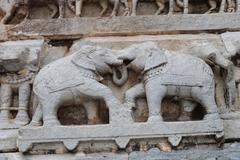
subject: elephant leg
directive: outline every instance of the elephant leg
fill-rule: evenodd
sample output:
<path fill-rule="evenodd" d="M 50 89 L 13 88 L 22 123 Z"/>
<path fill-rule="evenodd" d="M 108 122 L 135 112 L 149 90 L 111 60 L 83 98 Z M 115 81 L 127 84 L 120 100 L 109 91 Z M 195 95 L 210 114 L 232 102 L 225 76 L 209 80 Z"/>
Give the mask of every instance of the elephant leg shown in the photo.
<path fill-rule="evenodd" d="M 64 18 L 65 10 L 65 0 L 58 0 L 59 12 L 59 18 Z"/>
<path fill-rule="evenodd" d="M 108 1 L 109 0 L 100 0 L 99 3 L 102 8 L 102 10 L 100 14 L 101 17 L 106 13 L 109 6 Z"/>
<path fill-rule="evenodd" d="M 119 0 L 114 0 L 114 6 L 111 16 L 112 17 L 116 16 L 118 11 L 119 5 Z"/>
<path fill-rule="evenodd" d="M 218 114 L 217 107 L 215 99 L 215 89 L 213 84 L 212 86 L 202 87 L 201 88 L 197 87 L 192 88 L 192 94 L 193 98 L 199 102 L 202 106 L 206 108 L 207 115 L 203 118 L 206 119 L 208 119 L 214 117 L 219 117 Z"/>
<path fill-rule="evenodd" d="M 42 103 L 43 115 L 43 122 L 44 126 L 53 126 L 60 125 L 60 122 L 58 121 L 57 114 L 58 109 L 60 105 L 60 97 L 58 96 L 56 96 L 45 100 L 44 101 L 40 100 L 41 105 Z"/>
<path fill-rule="evenodd" d="M 227 0 L 228 4 L 228 7 L 227 12 L 231 13 L 235 12 L 236 5 L 234 1 L 232 0 Z"/>
<path fill-rule="evenodd" d="M 183 13 L 186 14 L 190 13 L 189 12 L 189 0 L 184 0 L 184 9 Z"/>
<path fill-rule="evenodd" d="M 12 102 L 12 89 L 10 85 L 6 84 L 2 84 L 1 89 L 1 95 L 0 93 L 1 97 L 1 108 L 0 123 L 3 124 L 10 123 L 10 109 Z"/>
<path fill-rule="evenodd" d="M 156 83 L 155 79 L 150 81 L 145 85 L 147 100 L 149 111 L 149 115 L 148 122 L 158 122 L 163 121 L 163 119 L 161 113 L 161 104 L 163 99 L 166 94 L 167 90 L 167 87 L 158 83 Z"/>
<path fill-rule="evenodd" d="M 165 7 L 165 0 L 156 0 L 156 1 L 158 8 L 157 13 L 156 11 L 155 15 L 159 15 L 160 14 L 164 11 Z"/>
<path fill-rule="evenodd" d="M 106 104 L 107 108 L 109 108 L 110 118 L 110 123 L 122 123 L 124 122 L 129 123 L 133 122 L 133 120 L 131 114 L 131 110 L 130 110 L 121 103 L 113 94 L 110 88 L 109 88 L 102 84 L 95 81 L 94 82 L 90 81 L 89 82 L 82 86 L 80 86 L 79 91 L 80 91 L 87 96 L 94 98 L 97 98 L 104 99 L 104 100 Z"/>
<path fill-rule="evenodd" d="M 136 16 L 137 8 L 137 6 L 138 0 L 132 0 L 132 12 L 131 16 Z"/>
<path fill-rule="evenodd" d="M 168 14 L 170 15 L 174 13 L 174 4 L 175 0 L 169 0 L 169 13 Z"/>
<path fill-rule="evenodd" d="M 226 7 L 226 0 L 222 0 L 221 3 L 219 12 L 222 13 L 225 11 Z"/>
<path fill-rule="evenodd" d="M 89 124 L 95 124 L 99 123 L 98 110 L 98 102 L 96 100 L 92 99 L 90 100 L 89 100 L 85 102 L 83 103 L 85 104 L 83 104 L 87 113 L 88 123 Z"/>
<path fill-rule="evenodd" d="M 145 95 L 145 89 L 143 83 L 140 83 L 138 84 L 126 91 L 125 96 L 125 103 L 128 107 L 129 105 L 129 108 L 135 108 L 135 98 L 137 98 L 137 97 Z"/>
<path fill-rule="evenodd" d="M 76 0 L 76 16 L 81 17 L 83 5 L 83 0 Z"/>
<path fill-rule="evenodd" d="M 207 12 L 204 13 L 207 14 L 211 13 L 217 8 L 217 4 L 216 0 L 208 0 L 208 1 L 210 8 Z M 226 0 L 221 0 L 224 1 Z"/>
<path fill-rule="evenodd" d="M 5 16 L 2 18 L 1 23 L 3 24 L 7 24 L 11 19 L 15 13 L 16 11 L 16 7 L 12 7 L 11 10 L 7 11 Z"/>
<path fill-rule="evenodd" d="M 47 7 L 52 11 L 51 18 L 57 17 L 56 16 L 58 12 L 58 7 L 56 5 L 52 4 L 47 4 Z"/>
<path fill-rule="evenodd" d="M 27 82 L 22 84 L 21 84 L 18 90 L 19 90 L 19 106 L 17 115 L 15 121 L 16 124 L 25 125 L 29 122 L 28 108 L 30 97 L 31 88 L 29 83 Z"/>
<path fill-rule="evenodd" d="M 34 114 L 32 118 L 32 120 L 29 125 L 32 126 L 40 126 L 41 124 L 41 123 L 43 116 L 42 107 L 40 103 L 39 103 Z"/>

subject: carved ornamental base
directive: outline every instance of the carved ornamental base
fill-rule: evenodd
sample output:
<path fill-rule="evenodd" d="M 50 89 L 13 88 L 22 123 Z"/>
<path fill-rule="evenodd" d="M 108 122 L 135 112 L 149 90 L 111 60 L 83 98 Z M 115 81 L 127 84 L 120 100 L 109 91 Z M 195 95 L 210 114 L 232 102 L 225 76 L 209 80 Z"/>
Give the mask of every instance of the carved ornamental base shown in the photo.
<path fill-rule="evenodd" d="M 114 140 L 119 149 L 125 149 L 131 140 L 149 139 L 164 138 L 168 138 L 168 141 L 174 146 L 178 146 L 181 141 L 183 137 L 196 136 L 214 136 L 218 139 L 224 136 L 223 127 L 223 122 L 219 119 L 215 118 L 201 121 L 173 122 L 153 123 L 136 123 L 130 124 L 108 125 L 82 126 L 67 126 L 45 127 L 27 127 L 20 129 L 19 133 L 18 142 L 19 151 L 26 152 L 32 150 L 33 146 L 41 145 L 46 144 L 49 148 L 49 144 L 53 150 L 54 148 L 54 142 L 58 143 L 62 143 L 68 151 L 72 151 L 79 147 L 84 143 L 89 143 L 91 144 L 99 142 L 109 143 L 111 144 Z"/>

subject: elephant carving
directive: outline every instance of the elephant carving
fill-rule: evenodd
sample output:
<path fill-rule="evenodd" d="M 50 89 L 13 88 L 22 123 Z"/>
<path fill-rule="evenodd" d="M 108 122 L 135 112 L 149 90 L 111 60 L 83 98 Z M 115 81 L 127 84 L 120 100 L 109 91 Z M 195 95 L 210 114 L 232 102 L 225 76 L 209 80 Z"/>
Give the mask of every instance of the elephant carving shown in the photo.
<path fill-rule="evenodd" d="M 65 4 L 64 0 L 0 0 L 0 13 L 4 14 L 4 16 L 1 21 L 2 24 L 7 24 L 12 18 L 17 10 L 21 5 L 26 5 L 27 7 L 28 5 L 26 18 L 30 17 L 29 16 L 29 11 L 31 6 L 37 4 L 46 6 L 52 11 L 51 18 L 57 17 L 56 16 L 59 11 L 59 18 L 63 18 L 64 16 L 64 12 Z"/>
<path fill-rule="evenodd" d="M 224 12 L 225 10 L 230 13 L 235 11 L 236 4 L 235 3 L 233 0 L 208 0 L 208 4 L 210 7 L 208 11 L 206 12 L 207 14 L 216 11 L 218 4 L 219 3 L 220 3 L 220 7 L 219 12 Z M 177 3 L 179 7 L 183 8 L 184 11 L 183 12 L 187 14 L 188 12 L 189 0 L 176 0 Z"/>
<path fill-rule="evenodd" d="M 87 45 L 82 47 L 79 51 L 71 55 L 53 62 L 43 68 L 36 77 L 34 82 L 33 87 L 34 92 L 37 97 L 39 104 L 35 113 L 32 120 L 31 125 L 38 124 L 43 114 L 43 122 L 44 126 L 50 126 L 59 125 L 59 122 L 57 118 L 57 114 L 58 108 L 62 105 L 67 102 L 83 104 L 88 112 L 89 110 L 88 116 L 91 116 L 92 112 L 96 112 L 96 105 L 92 105 L 92 101 L 102 99 L 105 101 L 106 105 L 109 109 L 110 117 L 110 123 L 127 122 L 132 122 L 131 111 L 125 107 L 123 105 L 113 94 L 110 88 L 100 83 L 102 79 L 101 75 L 113 72 L 110 66 L 117 66 L 122 65 L 123 61 L 114 56 L 113 51 L 108 49 L 92 46 Z"/>
<path fill-rule="evenodd" d="M 1 20 L 1 22 L 2 24 L 6 24 L 10 21 L 13 16 L 13 15 L 19 7 L 24 1 L 25 0 L 0 0 L 0 13 L 3 14 L 4 14 L 4 16 Z"/>
<path fill-rule="evenodd" d="M 129 13 L 129 8 L 127 0 L 122 0 L 124 1 L 118 0 L 99 0 L 95 1 L 89 0 L 67 0 L 68 8 L 69 6 L 70 10 L 76 13 L 76 16 L 81 16 L 82 14 L 83 3 L 86 2 L 97 2 L 101 6 L 102 10 L 100 14 L 100 16 L 102 16 L 106 13 L 108 9 L 110 4 L 114 4 L 112 5 L 114 6 L 111 14 L 111 17 L 116 16 L 118 11 L 120 2 L 124 4 L 125 6 L 125 11 L 124 15 L 128 15 Z M 75 7 L 74 5 L 75 2 Z"/>
<path fill-rule="evenodd" d="M 47 6 L 52 12 L 51 17 L 52 18 L 56 17 L 59 12 L 59 18 L 63 18 L 64 17 L 65 9 L 65 0 L 36 0 L 38 1 L 34 0 L 25 0 L 27 4 L 28 8 L 28 12 L 27 17 L 29 17 L 29 10 L 32 5 L 37 5 L 35 4 Z"/>
<path fill-rule="evenodd" d="M 166 6 L 166 3 L 169 2 L 169 14 L 173 13 L 173 8 L 174 0 L 157 0 L 155 1 L 158 7 L 158 9 L 156 13 L 154 14 L 157 15 L 161 14 L 164 10 Z M 132 5 L 132 14 L 130 15 L 135 16 L 136 16 L 137 8 L 137 6 L 138 0 L 133 0 Z"/>
<path fill-rule="evenodd" d="M 215 85 L 213 73 L 209 65 L 199 58 L 192 56 L 184 54 L 175 54 L 161 48 L 156 44 L 152 42 L 146 43 L 133 45 L 119 52 L 121 52 L 119 59 L 130 61 L 128 68 L 140 73 L 141 73 L 142 77 L 142 82 L 134 86 L 128 90 L 125 94 L 125 101 L 127 105 L 134 107 L 136 97 L 142 96 L 146 94 L 147 101 L 149 110 L 149 115 L 148 122 L 153 122 L 162 121 L 161 110 L 161 105 L 162 101 L 165 96 L 170 96 L 184 98 L 191 98 L 195 101 L 200 103 L 204 107 L 206 108 L 207 115 L 205 115 L 204 119 L 218 118 L 217 106 L 215 100 Z"/>

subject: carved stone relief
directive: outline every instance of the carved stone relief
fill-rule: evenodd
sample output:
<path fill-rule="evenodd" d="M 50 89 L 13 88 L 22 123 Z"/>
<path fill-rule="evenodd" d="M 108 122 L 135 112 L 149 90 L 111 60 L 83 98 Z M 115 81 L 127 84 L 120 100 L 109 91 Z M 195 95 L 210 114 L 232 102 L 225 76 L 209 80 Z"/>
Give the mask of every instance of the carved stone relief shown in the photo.
<path fill-rule="evenodd" d="M 198 13 L 211 13 L 220 12 L 220 13 L 227 12 L 232 13 L 238 11 L 238 0 L 236 2 L 233 0 L 208 0 L 205 4 L 205 1 L 171 0 L 158 0 L 154 2 L 157 4 L 157 10 L 155 5 L 151 3 L 147 3 L 144 1 L 133 0 L 130 2 L 126 0 L 121 1 L 117 0 L 113 0 L 107 1 L 103 0 L 98 2 L 86 0 L 42 0 L 38 1 L 34 0 L 11 0 L 7 1 L 1 0 L 0 3 L 0 9 L 2 17 L 0 22 L 3 24 L 14 24 L 27 19 L 52 18 L 76 17 L 88 15 L 86 17 L 106 16 L 115 17 L 113 16 L 144 15 L 153 14 L 153 10 L 156 15 L 167 13 L 171 14 L 179 12 L 183 12 L 184 14 L 193 13 L 193 14 Z M 139 4 L 137 3 L 143 3 L 143 6 Z M 138 14 L 138 7 L 140 15 Z"/>
<path fill-rule="evenodd" d="M 35 74 L 38 70 L 38 57 L 40 53 L 42 45 L 43 45 L 43 41 L 25 41 L 21 42 L 7 42 L 0 45 L 1 50 L 0 54 L 1 78 L 1 108 L 0 106 L 1 113 L 0 118 L 1 128 L 17 128 L 28 123 L 30 119 L 28 114 L 30 101 L 31 91 L 31 85 L 34 79 Z M 11 114 L 12 111 L 16 112 L 16 116 L 14 118 L 14 114 Z M 18 99 L 16 102 L 16 97 Z"/>

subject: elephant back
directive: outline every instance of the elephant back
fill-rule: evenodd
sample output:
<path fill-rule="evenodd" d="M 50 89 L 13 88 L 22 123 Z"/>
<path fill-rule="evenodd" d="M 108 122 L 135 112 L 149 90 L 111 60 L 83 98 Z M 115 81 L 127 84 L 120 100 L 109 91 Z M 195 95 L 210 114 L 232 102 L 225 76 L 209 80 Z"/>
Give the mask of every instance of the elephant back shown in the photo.
<path fill-rule="evenodd" d="M 167 59 L 168 63 L 162 67 L 161 71 L 160 76 L 159 76 L 163 84 L 169 85 L 190 86 L 201 86 L 212 85 L 214 76 L 212 70 L 209 65 L 207 65 L 204 61 L 199 58 L 192 56 L 183 54 L 179 54 L 167 53 Z"/>
<path fill-rule="evenodd" d="M 35 81 L 34 82 L 34 88 L 36 89 L 40 87 L 47 87 L 49 92 L 54 92 L 73 87 L 79 85 L 84 84 L 85 79 L 87 79 L 82 76 L 83 69 L 80 70 L 77 66 L 72 63 L 71 60 L 70 55 L 69 57 L 63 58 L 52 63 L 44 67 L 39 73 L 36 77 Z"/>

